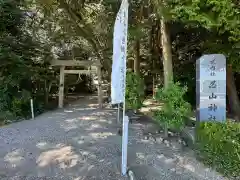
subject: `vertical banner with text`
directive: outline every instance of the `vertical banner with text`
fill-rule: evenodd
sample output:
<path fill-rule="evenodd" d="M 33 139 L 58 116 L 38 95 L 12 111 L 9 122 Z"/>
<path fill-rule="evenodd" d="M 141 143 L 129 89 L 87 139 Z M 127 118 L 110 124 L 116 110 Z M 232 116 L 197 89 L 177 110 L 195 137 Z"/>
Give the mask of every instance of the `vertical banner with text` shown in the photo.
<path fill-rule="evenodd" d="M 127 43 L 128 23 L 128 9 L 129 3 L 128 5 L 128 0 L 122 0 L 122 2 L 118 13 L 116 18 L 114 27 L 113 44 L 112 74 L 111 77 L 111 102 L 112 104 L 123 103 L 125 99 L 124 97 L 125 95 L 126 70 L 127 47 Z"/>
<path fill-rule="evenodd" d="M 226 59 L 224 55 L 220 54 L 211 54 L 209 55 L 205 55 L 200 58 L 197 62 L 196 73 L 196 90 L 197 112 L 197 120 L 202 121 L 210 121 L 225 122 L 226 118 Z"/>
<path fill-rule="evenodd" d="M 114 27 L 113 44 L 112 74 L 111 77 L 111 102 L 112 104 L 116 104 L 123 103 L 123 126 L 122 149 L 122 175 L 124 176 L 126 175 L 127 167 L 127 155 L 128 133 L 128 118 L 125 114 L 125 98 L 126 76 L 126 68 L 127 48 L 127 44 L 128 22 L 128 0 L 122 0 L 122 2 L 118 13 L 116 18 Z"/>

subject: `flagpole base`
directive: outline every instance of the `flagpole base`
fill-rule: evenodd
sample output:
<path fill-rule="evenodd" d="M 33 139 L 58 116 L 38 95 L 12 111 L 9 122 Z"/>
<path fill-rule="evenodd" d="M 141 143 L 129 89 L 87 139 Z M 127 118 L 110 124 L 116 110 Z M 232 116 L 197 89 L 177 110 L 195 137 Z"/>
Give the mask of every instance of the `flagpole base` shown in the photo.
<path fill-rule="evenodd" d="M 123 136 L 122 139 L 122 166 L 121 171 L 122 169 L 122 174 L 124 177 L 127 173 L 127 153 L 128 137 L 128 128 L 129 120 L 128 116 L 124 116 L 123 121 L 123 127 L 122 131 L 123 129 L 122 136 Z"/>
<path fill-rule="evenodd" d="M 129 169 L 127 172 L 127 173 L 129 180 L 136 180 L 136 178 L 132 170 Z"/>

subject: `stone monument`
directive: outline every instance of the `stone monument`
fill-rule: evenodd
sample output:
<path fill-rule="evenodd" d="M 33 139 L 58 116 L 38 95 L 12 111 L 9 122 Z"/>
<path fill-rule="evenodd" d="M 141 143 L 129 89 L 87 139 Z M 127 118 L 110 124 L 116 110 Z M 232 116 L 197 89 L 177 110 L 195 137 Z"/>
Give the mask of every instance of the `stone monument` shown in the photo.
<path fill-rule="evenodd" d="M 210 121 L 225 122 L 226 118 L 226 57 L 221 54 L 211 54 L 209 55 L 204 55 L 199 59 L 197 60 L 196 67 L 196 106 L 197 110 L 196 119 L 201 122 L 204 121 Z"/>

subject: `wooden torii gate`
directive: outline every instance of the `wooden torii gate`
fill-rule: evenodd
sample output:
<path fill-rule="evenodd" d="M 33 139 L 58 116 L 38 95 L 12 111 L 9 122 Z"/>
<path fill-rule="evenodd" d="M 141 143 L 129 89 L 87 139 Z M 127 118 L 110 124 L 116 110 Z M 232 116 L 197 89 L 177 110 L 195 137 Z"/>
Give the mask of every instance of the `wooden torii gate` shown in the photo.
<path fill-rule="evenodd" d="M 51 61 L 51 65 L 54 66 L 59 66 L 60 68 L 60 75 L 59 94 L 59 99 L 58 106 L 59 108 L 63 108 L 64 94 L 64 82 L 65 74 L 97 74 L 98 78 L 98 99 L 99 107 L 102 108 L 102 102 L 103 102 L 101 82 L 102 80 L 101 67 L 101 63 L 98 61 L 87 61 L 69 60 L 55 60 L 55 59 Z M 92 67 L 96 67 L 95 69 L 87 70 L 65 70 L 66 65 L 67 66 L 74 66 Z"/>

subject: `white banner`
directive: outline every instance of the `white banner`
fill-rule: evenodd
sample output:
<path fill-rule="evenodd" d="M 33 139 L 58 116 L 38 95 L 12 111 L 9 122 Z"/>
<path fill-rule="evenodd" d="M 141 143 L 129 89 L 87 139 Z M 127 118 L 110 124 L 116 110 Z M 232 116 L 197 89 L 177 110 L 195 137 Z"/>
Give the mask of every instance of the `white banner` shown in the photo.
<path fill-rule="evenodd" d="M 125 92 L 126 72 L 126 68 L 127 48 L 127 43 L 128 23 L 128 9 L 129 3 L 128 5 L 128 0 L 122 0 L 121 6 L 116 18 L 114 27 L 113 46 L 112 72 L 111 79 L 111 103 L 114 104 L 120 103 L 124 102 L 125 96 Z"/>

